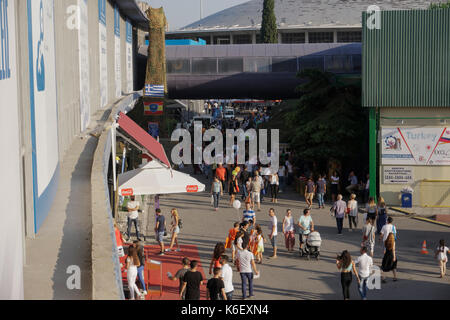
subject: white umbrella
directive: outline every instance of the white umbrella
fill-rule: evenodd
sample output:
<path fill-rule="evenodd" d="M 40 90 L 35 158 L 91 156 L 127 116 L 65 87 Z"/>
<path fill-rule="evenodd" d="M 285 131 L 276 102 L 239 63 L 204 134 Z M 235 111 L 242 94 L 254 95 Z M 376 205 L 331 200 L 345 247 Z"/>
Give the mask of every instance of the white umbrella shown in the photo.
<path fill-rule="evenodd" d="M 137 169 L 123 173 L 118 176 L 119 182 L 119 194 L 123 196 L 138 195 L 168 194 L 181 193 L 193 193 L 205 191 L 205 185 L 201 183 L 196 179 L 184 173 L 166 168 L 156 161 L 152 161 Z"/>

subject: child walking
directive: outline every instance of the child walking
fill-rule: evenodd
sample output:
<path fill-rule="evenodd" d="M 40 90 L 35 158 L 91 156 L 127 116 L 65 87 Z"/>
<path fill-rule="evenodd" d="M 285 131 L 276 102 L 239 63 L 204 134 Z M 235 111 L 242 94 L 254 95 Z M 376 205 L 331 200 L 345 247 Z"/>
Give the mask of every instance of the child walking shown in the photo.
<path fill-rule="evenodd" d="M 255 257 L 256 255 L 256 263 L 262 264 L 264 248 L 264 244 L 266 241 L 263 235 L 262 229 L 258 224 L 256 227 L 256 240 L 255 242 L 257 243 Z"/>
<path fill-rule="evenodd" d="M 445 246 L 445 242 L 444 239 L 441 239 L 435 253 L 435 257 L 438 260 L 440 268 L 440 278 L 443 278 L 446 274 L 446 264 L 448 260 L 447 256 L 449 249 L 449 248 Z"/>

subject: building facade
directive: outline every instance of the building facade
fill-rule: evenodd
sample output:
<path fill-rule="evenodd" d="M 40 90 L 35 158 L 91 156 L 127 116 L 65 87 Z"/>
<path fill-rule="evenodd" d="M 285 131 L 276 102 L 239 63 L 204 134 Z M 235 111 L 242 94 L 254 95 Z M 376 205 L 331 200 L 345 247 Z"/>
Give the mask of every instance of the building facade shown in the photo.
<path fill-rule="evenodd" d="M 25 238 L 34 238 L 45 221 L 56 194 L 61 161 L 70 151 L 70 146 L 77 137 L 87 134 L 86 130 L 91 122 L 91 116 L 134 91 L 136 44 L 137 27 L 145 22 L 131 6 L 124 8 L 124 2 L 136 6 L 135 1 L 79 0 L 0 0 L 1 47 L 0 82 L 0 131 L 2 135 L 1 149 L 5 152 L 0 161 L 3 170 L 0 181 L 0 191 L 9 204 L 7 210 L 2 210 L 0 229 L 0 299 L 20 299 L 24 298 L 23 268 L 25 261 Z"/>
<path fill-rule="evenodd" d="M 391 10 L 422 9 L 427 8 L 430 2 L 438 2 L 434 0 L 425 2 L 410 0 L 399 0 L 383 1 L 363 0 L 359 1 L 329 0 L 318 1 L 304 0 L 289 1 L 275 0 L 275 15 L 277 19 L 278 37 L 278 43 L 290 44 L 301 43 L 348 43 L 361 42 L 362 38 L 361 12 L 369 10 L 374 5 L 381 10 Z M 235 6 L 204 18 L 180 29 L 166 33 L 166 39 L 190 39 L 194 40 L 203 39 L 210 45 L 243 44 L 257 44 L 262 42 L 260 34 L 263 4 L 263 0 L 252 0 L 243 4 Z"/>
<path fill-rule="evenodd" d="M 400 205 L 400 192 L 405 186 L 413 189 L 413 205 L 427 207 L 450 207 L 450 53 L 450 9 L 395 11 L 380 12 L 378 26 L 365 23 L 370 17 L 367 13 L 363 14 L 363 66 L 362 70 L 363 86 L 363 106 L 370 108 L 371 120 L 371 181 L 377 181 L 379 194 L 385 199 L 388 204 Z M 372 179 L 376 175 L 378 179 Z"/>

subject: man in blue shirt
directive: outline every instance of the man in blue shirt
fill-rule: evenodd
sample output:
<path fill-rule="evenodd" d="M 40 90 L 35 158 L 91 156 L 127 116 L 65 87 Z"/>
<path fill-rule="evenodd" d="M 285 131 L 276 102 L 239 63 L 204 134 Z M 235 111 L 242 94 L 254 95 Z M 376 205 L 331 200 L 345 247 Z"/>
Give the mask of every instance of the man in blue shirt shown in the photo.
<path fill-rule="evenodd" d="M 243 212 L 243 221 L 246 221 L 253 220 L 254 224 L 256 220 L 256 216 L 254 210 L 251 209 L 250 204 L 251 203 L 246 203 L 246 208 Z"/>
<path fill-rule="evenodd" d="M 349 194 L 353 193 L 358 190 L 358 179 L 354 172 L 355 171 L 351 171 L 349 175 L 348 180 L 350 183 L 350 185 L 346 187 L 347 192 L 351 193 Z"/>
<path fill-rule="evenodd" d="M 155 231 L 156 235 L 156 240 L 157 240 L 159 244 L 161 249 L 159 255 L 164 255 L 164 244 L 163 240 L 165 229 L 165 218 L 162 214 L 160 208 L 156 209 L 156 215 L 157 215 Z"/>

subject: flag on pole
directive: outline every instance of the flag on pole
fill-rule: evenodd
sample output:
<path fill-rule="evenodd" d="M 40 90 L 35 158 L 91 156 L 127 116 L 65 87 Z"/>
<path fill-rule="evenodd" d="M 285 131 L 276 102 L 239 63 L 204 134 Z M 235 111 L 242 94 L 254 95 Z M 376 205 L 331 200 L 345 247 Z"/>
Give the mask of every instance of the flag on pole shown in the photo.
<path fill-rule="evenodd" d="M 164 98 L 164 93 L 165 89 L 164 85 L 156 85 L 146 84 L 145 87 L 145 93 L 144 95 L 149 97 Z"/>

